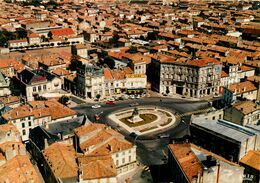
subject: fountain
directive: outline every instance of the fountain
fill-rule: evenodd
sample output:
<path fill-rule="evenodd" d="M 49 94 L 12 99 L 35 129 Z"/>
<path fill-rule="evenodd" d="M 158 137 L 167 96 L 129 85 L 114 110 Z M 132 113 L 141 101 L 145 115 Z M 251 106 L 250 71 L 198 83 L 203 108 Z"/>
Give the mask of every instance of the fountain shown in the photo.
<path fill-rule="evenodd" d="M 138 109 L 139 108 L 135 107 L 132 114 L 127 120 L 131 123 L 137 123 L 143 121 L 143 120 L 139 115 Z"/>

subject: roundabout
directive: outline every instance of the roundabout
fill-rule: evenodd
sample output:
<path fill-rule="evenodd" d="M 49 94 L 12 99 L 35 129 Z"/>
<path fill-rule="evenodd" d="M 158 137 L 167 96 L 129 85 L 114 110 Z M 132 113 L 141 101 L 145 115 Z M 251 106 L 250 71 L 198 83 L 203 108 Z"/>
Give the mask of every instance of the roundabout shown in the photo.
<path fill-rule="evenodd" d="M 156 107 L 150 107 L 140 106 L 140 107 L 132 109 L 127 109 L 123 111 L 118 112 L 116 111 L 109 115 L 108 118 L 115 123 L 120 127 L 125 129 L 129 133 L 135 133 L 138 135 L 143 135 L 162 130 L 171 126 L 175 125 L 176 119 L 176 118 L 172 113 L 167 110 Z"/>

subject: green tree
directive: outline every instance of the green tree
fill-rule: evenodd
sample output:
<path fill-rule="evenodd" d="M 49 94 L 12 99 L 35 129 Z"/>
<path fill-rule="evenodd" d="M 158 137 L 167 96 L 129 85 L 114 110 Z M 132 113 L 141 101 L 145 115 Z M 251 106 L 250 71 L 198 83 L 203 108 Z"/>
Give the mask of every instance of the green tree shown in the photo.
<path fill-rule="evenodd" d="M 69 100 L 69 97 L 64 95 L 63 96 L 59 98 L 59 102 L 64 105 L 68 105 L 67 104 Z"/>
<path fill-rule="evenodd" d="M 96 97 L 98 100 L 100 99 L 101 95 L 99 94 L 97 94 Z"/>
<path fill-rule="evenodd" d="M 27 31 L 25 29 L 21 28 L 17 28 L 15 34 L 16 32 L 16 38 L 18 39 L 22 39 L 27 37 Z"/>
<path fill-rule="evenodd" d="M 114 69 L 115 65 L 115 62 L 113 58 L 109 56 L 108 56 L 104 58 L 104 64 L 106 64 L 110 69 Z"/>

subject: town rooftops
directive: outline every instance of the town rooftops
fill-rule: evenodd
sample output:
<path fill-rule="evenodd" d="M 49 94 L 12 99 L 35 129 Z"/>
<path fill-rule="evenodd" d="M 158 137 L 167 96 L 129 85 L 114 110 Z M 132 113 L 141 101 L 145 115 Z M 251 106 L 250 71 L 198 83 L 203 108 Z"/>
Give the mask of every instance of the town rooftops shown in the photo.
<path fill-rule="evenodd" d="M 45 116 L 50 116 L 52 120 L 63 118 L 69 116 L 77 115 L 76 114 L 76 112 L 65 106 L 54 100 L 50 100 L 46 101 L 31 101 L 29 104 L 20 106 L 13 109 L 9 111 L 2 115 L 2 116 L 6 121 L 23 118 L 25 117 L 34 116 L 34 118 L 40 118 Z"/>
<path fill-rule="evenodd" d="M 109 177 L 114 177 L 117 175 L 116 168 L 114 164 L 113 160 L 111 156 L 84 156 L 84 155 L 78 157 L 79 166 L 81 167 L 83 174 L 83 180 L 100 179 L 100 178 Z"/>
<path fill-rule="evenodd" d="M 58 36 L 56 37 L 63 36 L 67 36 L 74 35 L 75 34 L 73 30 L 70 28 L 60 28 L 62 29 L 57 29 L 51 30 L 51 34 L 54 36 Z"/>
<path fill-rule="evenodd" d="M 199 160 L 196 156 L 192 151 L 190 145 L 191 144 L 170 144 L 169 147 L 170 151 L 174 156 L 180 165 L 182 170 L 185 174 L 188 180 L 188 181 L 192 182 L 193 178 L 197 178 L 198 176 L 198 174 L 202 174 L 203 171 L 202 166 L 202 165 Z"/>
<path fill-rule="evenodd" d="M 253 112 L 260 110 L 260 105 L 257 104 L 251 101 L 243 101 L 241 102 L 236 103 L 232 106 L 236 109 L 245 115 L 246 115 Z"/>
<path fill-rule="evenodd" d="M 214 58 L 202 58 L 204 59 L 194 60 L 188 60 L 186 63 L 186 64 L 194 66 L 201 67 L 209 66 L 211 64 L 218 64 L 222 63 L 218 60 Z"/>
<path fill-rule="evenodd" d="M 25 155 L 18 155 L 16 156 L 1 166 L 0 167 L 0 182 L 14 182 L 12 183 L 28 182 L 40 183 L 42 182 L 40 178 L 35 169 L 31 163 L 29 158 Z"/>
<path fill-rule="evenodd" d="M 251 82 L 250 81 L 246 81 L 244 82 L 236 83 L 229 85 L 228 90 L 229 90 L 234 93 L 239 94 L 245 93 L 251 91 L 257 90 L 256 86 Z"/>
<path fill-rule="evenodd" d="M 199 118 L 192 122 L 191 126 L 193 126 L 197 128 L 202 129 L 208 132 L 208 133 L 212 133 L 216 134 L 220 136 L 224 136 L 228 139 L 231 139 L 238 142 L 243 142 L 252 137 L 253 136 L 260 135 L 260 133 L 258 133 L 255 131 L 246 127 L 241 126 L 227 121 L 225 120 L 202 120 Z"/>
<path fill-rule="evenodd" d="M 241 163 L 250 167 L 256 170 L 260 171 L 260 150 L 256 151 L 254 151 L 250 150 L 240 161 L 240 163 Z"/>
<path fill-rule="evenodd" d="M 58 142 L 55 142 L 45 149 L 43 153 L 44 156 L 56 178 L 64 179 L 69 178 L 73 178 L 78 176 L 78 167 L 76 161 L 76 153 L 72 145 L 63 144 Z"/>
<path fill-rule="evenodd" d="M 0 127 L 0 133 L 3 132 L 15 132 L 19 133 L 18 129 L 16 128 L 14 124 L 10 123 L 6 124 L 1 124 Z"/>

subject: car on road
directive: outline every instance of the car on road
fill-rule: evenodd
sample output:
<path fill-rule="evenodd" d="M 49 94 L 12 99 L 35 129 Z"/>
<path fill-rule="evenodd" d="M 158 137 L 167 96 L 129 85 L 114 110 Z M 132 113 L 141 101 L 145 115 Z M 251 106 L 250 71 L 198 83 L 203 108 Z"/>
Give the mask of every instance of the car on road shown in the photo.
<path fill-rule="evenodd" d="M 169 138 L 171 136 L 168 134 L 162 134 L 158 135 L 158 138 Z"/>
<path fill-rule="evenodd" d="M 128 105 L 131 107 L 138 106 L 140 104 L 136 102 Z"/>
<path fill-rule="evenodd" d="M 135 96 L 134 95 L 130 95 L 129 98 L 131 99 L 135 99 Z"/>
<path fill-rule="evenodd" d="M 94 104 L 96 105 L 91 106 L 91 108 L 96 109 L 101 107 L 102 106 L 98 104 Z"/>
<path fill-rule="evenodd" d="M 111 101 L 114 102 L 115 100 L 115 98 L 111 98 L 107 101 Z"/>
<path fill-rule="evenodd" d="M 112 101 L 107 101 L 106 104 L 110 105 L 114 105 L 116 103 Z"/>

